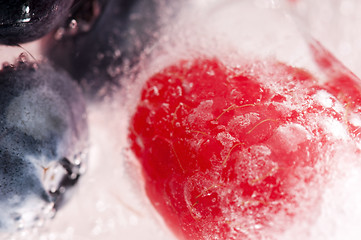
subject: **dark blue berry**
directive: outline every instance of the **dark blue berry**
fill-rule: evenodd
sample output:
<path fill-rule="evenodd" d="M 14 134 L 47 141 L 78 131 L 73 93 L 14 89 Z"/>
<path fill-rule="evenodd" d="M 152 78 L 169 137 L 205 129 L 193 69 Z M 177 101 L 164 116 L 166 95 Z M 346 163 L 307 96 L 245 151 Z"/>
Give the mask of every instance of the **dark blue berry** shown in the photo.
<path fill-rule="evenodd" d="M 67 17 L 74 0 L 0 0 L 0 44 L 14 45 L 31 41 L 40 38 L 55 28 L 60 22 L 64 21 Z"/>
<path fill-rule="evenodd" d="M 48 44 L 48 57 L 58 65 L 69 71 L 73 78 L 80 82 L 88 97 L 92 99 L 97 99 L 106 96 L 123 85 L 122 79 L 124 76 L 124 72 L 136 65 L 139 61 L 142 52 L 157 39 L 157 34 L 161 26 L 160 20 L 161 16 L 165 16 L 168 12 L 164 11 L 164 7 L 171 9 L 175 2 L 170 0 L 112 0 L 106 1 L 102 0 L 99 4 L 102 8 L 101 13 L 94 22 L 88 31 L 75 34 L 66 34 L 59 40 L 54 40 Z"/>
<path fill-rule="evenodd" d="M 66 73 L 56 70 L 45 63 L 37 65 L 26 63 L 20 63 L 14 67 L 7 67 L 0 71 L 0 210 L 0 228 L 7 229 L 16 229 L 20 222 L 24 225 L 30 225 L 43 214 L 43 208 L 49 207 L 54 209 L 59 207 L 64 196 L 65 190 L 75 184 L 81 173 L 81 169 L 85 159 L 82 157 L 87 146 L 87 135 L 86 112 L 85 104 L 80 89 Z M 29 219 L 23 216 L 33 216 Z"/>

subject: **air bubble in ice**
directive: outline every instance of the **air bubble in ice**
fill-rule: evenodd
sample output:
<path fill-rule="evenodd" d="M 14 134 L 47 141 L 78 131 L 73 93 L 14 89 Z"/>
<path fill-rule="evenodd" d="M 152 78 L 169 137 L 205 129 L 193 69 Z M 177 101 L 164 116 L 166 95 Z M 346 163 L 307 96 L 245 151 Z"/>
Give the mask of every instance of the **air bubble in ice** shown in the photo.
<path fill-rule="evenodd" d="M 281 126 L 276 130 L 273 136 L 274 138 L 278 138 L 279 140 L 282 144 L 282 149 L 284 149 L 290 152 L 297 151 L 298 147 L 298 145 L 305 142 L 310 139 L 311 139 L 311 135 L 310 134 L 302 125 L 296 124 L 286 124 L 288 125 Z"/>

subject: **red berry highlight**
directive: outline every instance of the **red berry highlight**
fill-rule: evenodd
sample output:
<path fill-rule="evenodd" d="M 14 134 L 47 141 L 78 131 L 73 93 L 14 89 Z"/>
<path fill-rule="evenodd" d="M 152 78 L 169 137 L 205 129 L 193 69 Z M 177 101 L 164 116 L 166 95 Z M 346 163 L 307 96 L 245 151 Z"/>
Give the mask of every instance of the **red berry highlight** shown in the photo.
<path fill-rule="evenodd" d="M 226 65 L 216 58 L 202 58 L 177 63 L 152 76 L 145 84 L 139 103 L 131 120 L 129 137 L 132 150 L 142 166 L 146 187 L 146 191 L 153 205 L 164 218 L 169 227 L 182 239 L 272 239 L 321 204 L 320 196 L 327 181 L 327 176 L 331 167 L 336 145 L 353 140 L 353 135 L 349 132 L 346 105 L 335 96 L 335 89 L 326 85 L 322 87 L 312 75 L 303 69 L 291 67 L 277 61 L 261 61 L 234 67 Z"/>

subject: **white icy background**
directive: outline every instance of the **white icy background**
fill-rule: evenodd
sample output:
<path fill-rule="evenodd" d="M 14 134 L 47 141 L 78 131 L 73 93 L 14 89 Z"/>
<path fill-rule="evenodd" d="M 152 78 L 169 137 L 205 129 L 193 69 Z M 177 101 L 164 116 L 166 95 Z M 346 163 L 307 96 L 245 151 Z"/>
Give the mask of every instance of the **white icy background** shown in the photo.
<path fill-rule="evenodd" d="M 239 9 L 237 1 L 225 0 L 194 0 L 191 10 L 187 9 L 181 14 L 180 21 L 172 26 L 152 54 L 152 61 L 143 63 L 138 80 L 129 86 L 131 99 L 120 97 L 111 102 L 107 102 L 89 107 L 90 147 L 88 172 L 81 180 L 68 204 L 57 213 L 56 217 L 43 228 L 17 234 L 10 238 L 16 240 L 77 240 L 114 239 L 137 240 L 142 239 L 153 240 L 173 240 L 174 238 L 165 225 L 163 221 L 152 208 L 143 191 L 138 166 L 126 157 L 126 145 L 127 123 L 131 106 L 123 103 L 128 102 L 136 102 L 135 96 L 143 81 L 151 74 L 188 53 L 190 49 L 206 54 L 237 59 L 239 54 L 244 54 L 264 56 L 272 55 L 289 64 L 307 68 L 318 75 L 317 69 L 308 55 L 306 45 L 295 32 L 294 25 L 283 21 L 280 26 L 276 16 L 266 16 L 275 17 L 276 21 L 267 22 L 260 16 L 256 26 L 241 20 L 246 19 L 255 13 Z M 352 240 L 361 239 L 361 230 L 359 226 L 361 219 L 361 192 L 359 188 L 361 181 L 361 169 L 359 161 L 345 146 L 344 154 L 339 156 L 339 160 L 329 186 L 324 191 L 322 208 L 317 212 L 309 212 L 310 216 L 316 218 L 316 223 L 311 226 L 300 224 L 293 227 L 279 239 L 341 240 L 345 239 Z M 347 21 L 340 17 L 336 26 L 346 26 L 333 28 L 340 32 L 338 36 L 346 47 L 360 41 L 356 33 L 358 21 Z M 348 66 L 357 66 L 360 54 L 356 54 L 360 48 L 345 53 Z M 253 2 L 261 9 L 276 8 L 280 5 L 277 1 L 255 0 Z M 350 4 L 351 0 L 338 1 L 332 0 L 327 7 L 334 10 L 343 4 Z M 41 58 L 36 45 L 25 46 L 35 57 Z M 318 32 L 316 26 L 310 25 L 314 32 L 327 40 L 326 33 Z M 314 4 L 311 13 L 316 12 L 322 5 Z M 10 60 L 0 53 L 0 59 Z M 22 50 L 11 50 L 13 55 Z M 305 19 L 317 18 L 314 14 Z M 196 11 L 201 7 L 205 12 Z M 246 36 L 251 36 L 248 40 Z"/>
<path fill-rule="evenodd" d="M 110 239 L 127 239 L 131 240 L 144 239 L 172 239 L 166 228 L 162 226 L 161 219 L 155 219 L 155 215 L 142 191 L 139 172 L 136 166 L 126 161 L 124 156 L 125 136 L 126 120 L 127 113 L 113 104 L 98 106 L 94 106 L 89 108 L 89 119 L 91 143 L 88 172 L 80 182 L 73 198 L 65 208 L 60 211 L 50 226 L 49 232 L 44 234 L 43 239 L 75 240 Z"/>
<path fill-rule="evenodd" d="M 357 0 L 280 0 L 283 2 L 293 1 L 296 3 L 289 5 L 291 12 L 299 17 L 304 27 L 339 59 L 350 69 L 359 76 L 361 76 L 361 63 L 360 59 L 361 53 L 361 46 L 360 42 L 361 36 L 361 32 L 360 28 L 361 24 L 361 1 Z"/>

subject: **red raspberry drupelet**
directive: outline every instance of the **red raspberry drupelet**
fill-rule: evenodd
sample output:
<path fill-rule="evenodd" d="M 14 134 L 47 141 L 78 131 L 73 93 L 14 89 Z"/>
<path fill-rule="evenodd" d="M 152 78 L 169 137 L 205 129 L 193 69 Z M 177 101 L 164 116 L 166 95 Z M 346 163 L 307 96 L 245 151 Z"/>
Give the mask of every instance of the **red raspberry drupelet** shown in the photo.
<path fill-rule="evenodd" d="M 357 126 L 353 126 L 350 115 L 360 117 L 349 93 L 353 93 L 354 89 L 344 91 L 336 87 L 341 78 L 323 86 L 307 71 L 289 66 L 276 61 L 261 61 L 235 67 L 226 65 L 216 58 L 200 58 L 193 60 L 180 62 L 167 68 L 151 77 L 145 84 L 134 115 L 131 120 L 129 136 L 132 150 L 142 166 L 146 187 L 146 192 L 155 208 L 164 218 L 169 227 L 182 239 L 273 239 L 278 234 L 315 209 L 321 204 L 321 196 L 334 160 L 334 155 L 340 145 L 353 145 L 357 136 Z M 351 80 L 345 77 L 340 84 L 353 84 Z"/>

